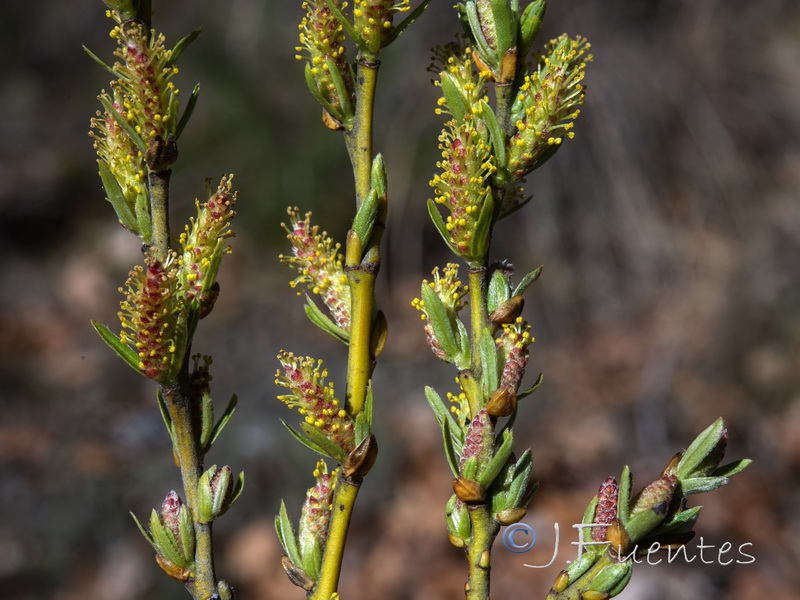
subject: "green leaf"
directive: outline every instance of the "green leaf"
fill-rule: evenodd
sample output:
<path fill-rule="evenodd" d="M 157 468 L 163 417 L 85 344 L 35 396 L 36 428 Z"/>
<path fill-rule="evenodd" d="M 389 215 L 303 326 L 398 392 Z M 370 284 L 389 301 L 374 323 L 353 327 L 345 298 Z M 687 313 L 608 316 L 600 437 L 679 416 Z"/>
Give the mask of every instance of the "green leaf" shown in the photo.
<path fill-rule="evenodd" d="M 451 470 L 457 479 L 459 476 L 459 468 L 458 466 L 459 462 L 450 428 L 449 421 L 446 420 L 442 422 L 442 427 L 443 441 L 446 457 Z"/>
<path fill-rule="evenodd" d="M 190 563 L 194 561 L 195 547 L 195 533 L 194 526 L 188 506 L 184 505 L 180 507 L 179 516 L 179 532 L 181 540 L 182 552 L 185 563 Z"/>
<path fill-rule="evenodd" d="M 495 24 L 495 31 L 498 50 L 498 55 L 501 56 L 508 50 L 516 45 L 516 26 L 515 15 L 513 14 L 508 0 L 490 0 L 490 4 Z"/>
<path fill-rule="evenodd" d="M 487 328 L 481 330 L 480 345 L 480 349 L 482 370 L 481 381 L 484 394 L 488 396 L 498 388 L 500 380 L 500 376 L 499 359 L 494 338 Z"/>
<path fill-rule="evenodd" d="M 524 508 L 526 505 L 520 504 L 528 488 L 533 464 L 531 450 L 527 449 L 514 465 L 514 472 L 512 481 L 507 494 L 508 506 Z"/>
<path fill-rule="evenodd" d="M 448 108 L 453 116 L 459 123 L 463 122 L 464 115 L 468 113 L 469 109 L 459 87 L 451 75 L 445 71 L 441 71 L 440 78 L 442 91 Z"/>
<path fill-rule="evenodd" d="M 347 453 L 323 434 L 319 429 L 310 424 L 305 422 L 301 422 L 300 426 L 303 432 L 310 441 L 324 451 L 325 455 L 342 464 L 347 458 Z"/>
<path fill-rule="evenodd" d="M 680 512 L 679 512 L 667 521 L 665 521 L 659 529 L 657 533 L 671 533 L 677 530 L 691 530 L 696 521 L 702 506 L 697 506 Z"/>
<path fill-rule="evenodd" d="M 456 316 L 455 321 L 457 328 L 457 336 L 460 347 L 460 352 L 455 362 L 456 367 L 461 370 L 468 368 L 470 364 L 471 356 L 471 342 L 465 326 L 461 320 Z"/>
<path fill-rule="evenodd" d="M 146 243 L 150 243 L 152 238 L 152 220 L 150 210 L 149 198 L 145 193 L 141 193 L 136 196 L 134 207 L 137 224 L 137 229 L 142 240 Z"/>
<path fill-rule="evenodd" d="M 328 457 L 330 456 L 321 448 L 312 442 L 296 431 L 283 420 L 281 419 L 280 421 L 293 437 L 302 444 L 306 447 L 315 452 L 323 456 Z"/>
<path fill-rule="evenodd" d="M 478 472 L 478 464 L 476 456 L 471 456 L 465 460 L 463 467 L 461 470 L 461 476 L 466 479 L 470 479 L 475 480 Z"/>
<path fill-rule="evenodd" d="M 519 283 L 513 292 L 512 296 L 523 295 L 530 285 L 534 283 L 540 276 L 543 268 L 544 267 L 540 266 L 533 271 L 527 274 Z"/>
<path fill-rule="evenodd" d="M 174 427 L 172 419 L 163 396 L 162 388 L 158 387 L 157 390 L 157 402 L 162 418 L 164 421 L 174 449 L 177 449 L 177 444 L 175 438 Z"/>
<path fill-rule="evenodd" d="M 440 428 L 444 429 L 446 423 L 451 430 L 457 431 L 460 429 L 448 408 L 439 395 L 433 388 L 426 386 L 424 392 L 426 398 L 430 406 L 433 411 Z"/>
<path fill-rule="evenodd" d="M 173 532 L 161 524 L 158 514 L 155 509 L 151 511 L 150 526 L 150 531 L 154 541 L 154 546 L 158 554 L 169 561 L 185 568 L 186 562 L 182 554 L 179 549 Z"/>
<path fill-rule="evenodd" d="M 507 209 L 505 205 L 501 207 L 501 211 L 498 217 L 498 222 L 504 220 L 508 217 L 514 214 L 526 205 L 533 199 L 533 194 L 523 200 L 513 205 L 508 208 Z"/>
<path fill-rule="evenodd" d="M 483 486 L 487 488 L 491 485 L 511 455 L 513 448 L 513 431 L 507 430 L 502 433 L 502 442 L 489 463 L 481 471 L 476 480 Z"/>
<path fill-rule="evenodd" d="M 140 531 L 145 538 L 149 543 L 155 547 L 155 543 L 152 536 L 145 528 L 133 512 L 128 512 L 135 522 Z"/>
<path fill-rule="evenodd" d="M 97 63 L 106 70 L 110 73 L 116 78 L 122 80 L 127 81 L 130 79 L 117 72 L 110 66 L 103 61 L 84 45 L 82 45 L 83 50 Z"/>
<path fill-rule="evenodd" d="M 306 315 L 312 323 L 327 333 L 339 340 L 348 346 L 350 338 L 349 333 L 344 330 L 334 323 L 328 316 L 323 313 L 309 296 L 305 295 L 307 303 L 304 307 Z"/>
<path fill-rule="evenodd" d="M 434 225 L 449 249 L 455 254 L 462 256 L 464 255 L 456 249 L 454 247 L 451 242 L 449 233 L 446 228 L 444 220 L 439 212 L 435 202 L 433 200 L 429 199 L 427 203 L 428 213 Z"/>
<path fill-rule="evenodd" d="M 366 247 L 368 241 L 372 231 L 378 212 L 378 192 L 373 187 L 365 199 L 358 208 L 352 227 L 358 236 L 363 247 Z"/>
<path fill-rule="evenodd" d="M 284 501 L 282 499 L 279 514 L 276 518 L 275 525 L 278 536 L 282 546 L 286 553 L 294 564 L 300 566 L 302 562 L 296 538 L 292 524 L 288 516 Z"/>
<path fill-rule="evenodd" d="M 520 400 L 530 395 L 534 392 L 539 388 L 543 381 L 543 374 L 540 372 L 533 386 L 523 392 L 517 394 L 517 400 Z"/>
<path fill-rule="evenodd" d="M 520 22 L 520 26 L 519 30 L 520 36 L 520 51 L 519 58 L 522 59 L 526 56 L 541 26 L 546 7 L 545 0 L 535 0 L 524 9 Z"/>
<path fill-rule="evenodd" d="M 322 105 L 324 109 L 340 121 L 342 116 L 339 111 L 322 96 L 318 88 L 316 81 L 312 72 L 312 68 L 310 64 L 306 62 L 304 73 L 306 83 L 309 90 L 313 97 Z"/>
<path fill-rule="evenodd" d="M 713 471 L 711 475 L 714 477 L 729 477 L 740 472 L 750 465 L 753 461 L 750 459 L 741 459 L 722 466 Z"/>
<path fill-rule="evenodd" d="M 200 87 L 199 83 L 195 85 L 189 98 L 186 106 L 180 118 L 175 130 L 175 140 L 179 139 L 195 108 L 199 95 Z"/>
<path fill-rule="evenodd" d="M 644 510 L 630 517 L 625 527 L 625 529 L 629 535 L 632 542 L 637 542 L 645 537 L 664 521 L 668 508 L 668 502 L 663 502 Z"/>
<path fill-rule="evenodd" d="M 488 44 L 484 35 L 477 9 L 476 1 L 466 1 L 465 6 L 467 19 L 472 36 L 476 43 L 478 51 L 484 63 L 494 71 L 496 71 L 499 65 L 499 58 L 491 49 Z"/>
<path fill-rule="evenodd" d="M 720 417 L 700 434 L 695 439 L 686 450 L 677 467 L 677 475 L 680 480 L 690 477 L 703 461 L 712 451 L 718 443 L 725 428 L 725 424 L 722 418 Z"/>
<path fill-rule="evenodd" d="M 488 287 L 487 298 L 487 310 L 490 314 L 501 304 L 506 301 L 511 297 L 511 291 L 507 275 L 500 269 L 495 269 L 492 274 Z"/>
<path fill-rule="evenodd" d="M 201 417 L 200 421 L 201 427 L 199 444 L 200 452 L 204 454 L 210 449 L 210 440 L 214 425 L 213 402 L 209 393 L 205 392 L 202 394 L 201 407 Z"/>
<path fill-rule="evenodd" d="M 355 428 L 356 446 L 360 445 L 362 442 L 372 434 L 372 420 L 373 402 L 372 385 L 371 380 L 368 383 L 364 409 L 356 415 L 355 422 Z"/>
<path fill-rule="evenodd" d="M 394 27 L 390 36 L 381 43 L 382 48 L 387 46 L 396 40 L 399 35 L 421 15 L 430 3 L 432 0 L 423 0 L 423 2 L 419 5 L 402 21 L 398 25 Z"/>
<path fill-rule="evenodd" d="M 210 436 L 209 447 L 214 443 L 234 413 L 238 402 L 238 398 L 236 394 L 233 394 L 225 410 L 214 427 Z"/>
<path fill-rule="evenodd" d="M 688 478 L 680 481 L 681 490 L 684 496 L 712 491 L 728 483 L 728 477 L 697 477 L 695 478 Z"/>
<path fill-rule="evenodd" d="M 177 60 L 186 48 L 199 36 L 203 29 L 202 27 L 199 27 L 177 42 L 170 52 L 170 56 L 166 64 L 167 66 L 171 66 L 175 64 Z"/>
<path fill-rule="evenodd" d="M 421 290 L 421 294 L 426 314 L 429 318 L 433 332 L 440 345 L 448 358 L 452 359 L 457 356 L 459 349 L 455 336 L 455 330 L 449 316 L 448 312 L 437 293 L 428 284 L 423 284 Z"/>
<path fill-rule="evenodd" d="M 144 141 L 128 122 L 114 107 L 109 98 L 100 95 L 99 99 L 106 111 L 109 112 L 137 148 L 140 151 L 144 154 L 146 151 L 147 147 Z"/>
<path fill-rule="evenodd" d="M 494 209 L 494 202 L 491 190 L 486 193 L 473 233 L 473 237 L 470 243 L 470 255 L 468 258 L 473 261 L 482 260 L 487 253 L 489 242 L 489 234 L 492 225 Z"/>
<path fill-rule="evenodd" d="M 493 110 L 485 100 L 481 100 L 482 114 L 483 121 L 486 125 L 488 129 L 493 148 L 493 155 L 499 169 L 505 169 L 507 165 L 507 156 L 505 138 Z"/>
<path fill-rule="evenodd" d="M 599 500 L 597 495 L 595 495 L 585 510 L 582 519 L 582 525 L 588 525 L 594 523 L 594 517 Z M 591 532 L 592 528 L 588 527 L 583 527 L 581 531 L 582 538 L 584 542 L 591 542 Z"/>
<path fill-rule="evenodd" d="M 100 178 L 107 196 L 107 199 L 114 209 L 121 223 L 130 231 L 135 234 L 139 233 L 134 212 L 124 197 L 121 187 L 107 165 L 104 161 L 98 160 Z"/>
<path fill-rule="evenodd" d="M 96 321 L 92 320 L 91 322 L 94 328 L 106 344 L 132 368 L 136 371 L 141 374 L 142 372 L 139 366 L 140 362 L 138 355 L 134 350 L 122 342 L 119 337 L 103 325 Z"/>
<path fill-rule="evenodd" d="M 354 110 L 351 96 L 336 63 L 330 55 L 325 55 L 325 63 L 328 68 L 327 72 L 332 81 L 341 109 L 337 111 L 338 115 L 333 113 L 341 122 L 346 124 L 346 129 L 352 129 L 352 123 L 354 115 Z"/>
<path fill-rule="evenodd" d="M 336 5 L 330 0 L 324 0 L 327 7 L 331 12 L 339 23 L 343 27 L 347 34 L 356 44 L 361 51 L 366 53 L 370 53 L 370 50 L 359 33 L 354 28 L 352 24 Z"/>
<path fill-rule="evenodd" d="M 626 465 L 623 469 L 619 482 L 618 493 L 618 518 L 623 526 L 627 524 L 629 517 L 630 509 L 632 477 L 629 467 Z"/>

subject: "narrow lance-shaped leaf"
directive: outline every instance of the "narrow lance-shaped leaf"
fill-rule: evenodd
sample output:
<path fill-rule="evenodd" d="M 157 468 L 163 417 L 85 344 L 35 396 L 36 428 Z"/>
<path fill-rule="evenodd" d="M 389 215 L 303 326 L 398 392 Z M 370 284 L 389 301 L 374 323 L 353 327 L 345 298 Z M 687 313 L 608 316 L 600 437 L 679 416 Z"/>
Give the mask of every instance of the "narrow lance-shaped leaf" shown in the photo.
<path fill-rule="evenodd" d="M 455 338 L 455 332 L 447 311 L 438 295 L 429 285 L 425 284 L 421 290 L 422 299 L 434 333 L 446 355 L 451 358 L 457 356 L 459 348 Z"/>
<path fill-rule="evenodd" d="M 235 411 L 238 401 L 238 395 L 233 394 L 225 410 L 214 427 L 210 437 L 209 446 L 213 444 L 229 421 Z"/>
<path fill-rule="evenodd" d="M 199 36 L 203 29 L 202 27 L 199 27 L 177 42 L 171 51 L 167 66 L 173 66 L 175 63 L 186 48 Z"/>
<path fill-rule="evenodd" d="M 104 161 L 98 160 L 99 170 L 99 174 L 108 199 L 115 211 L 121 223 L 130 231 L 135 234 L 139 232 L 134 212 L 124 197 L 121 187 L 107 165 Z"/>
<path fill-rule="evenodd" d="M 346 345 L 349 344 L 350 334 L 337 325 L 326 315 L 322 312 L 310 297 L 305 295 L 307 301 L 304 307 L 306 315 L 312 323 L 327 333 L 339 340 Z"/>
<path fill-rule="evenodd" d="M 97 332 L 106 344 L 132 368 L 139 373 L 141 373 L 139 358 L 135 351 L 121 341 L 119 337 L 99 322 L 92 320 L 91 323 Z"/>
<path fill-rule="evenodd" d="M 199 95 L 200 85 L 196 84 L 193 89 L 186 106 L 180 118 L 175 131 L 175 140 L 179 139 L 195 108 Z"/>
<path fill-rule="evenodd" d="M 100 96 L 99 99 L 106 111 L 110 113 L 117 123 L 131 140 L 137 148 L 140 151 L 144 154 L 147 150 L 147 146 L 140 136 L 131 126 L 128 122 L 114 107 L 110 100 L 104 96 Z"/>

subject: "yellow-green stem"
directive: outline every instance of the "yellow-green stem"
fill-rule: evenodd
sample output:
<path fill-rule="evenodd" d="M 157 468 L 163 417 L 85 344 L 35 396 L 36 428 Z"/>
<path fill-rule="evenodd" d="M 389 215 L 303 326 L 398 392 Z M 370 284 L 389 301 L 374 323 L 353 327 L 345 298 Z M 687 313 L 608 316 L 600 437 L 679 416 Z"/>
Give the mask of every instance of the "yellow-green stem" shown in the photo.
<path fill-rule="evenodd" d="M 375 274 L 360 266 L 348 271 L 347 275 L 351 293 L 351 323 L 347 375 L 347 412 L 353 417 L 363 410 L 366 398 L 368 383 L 372 373 L 372 359 L 370 351 L 370 343 L 373 324 Z"/>
<path fill-rule="evenodd" d="M 171 172 L 167 170 L 162 172 L 148 172 L 152 226 L 151 246 L 154 250 L 158 259 L 162 261 L 167 258 L 170 247 L 169 216 L 169 181 Z"/>
<path fill-rule="evenodd" d="M 491 550 L 495 538 L 499 530 L 499 526 L 493 518 L 485 505 L 468 506 L 472 530 L 472 538 L 466 550 L 468 561 L 468 579 L 465 589 L 466 600 L 488 600 L 490 588 Z"/>
<path fill-rule="evenodd" d="M 198 433 L 189 400 L 181 384 L 177 383 L 163 389 L 174 431 L 175 449 L 179 463 L 187 506 L 189 507 L 194 525 L 196 541 L 195 554 L 195 577 L 187 583 L 187 587 L 195 600 L 205 600 L 216 593 L 216 579 L 213 554 L 211 523 L 199 523 L 197 486 L 202 470 L 202 462 L 198 450 Z"/>
<path fill-rule="evenodd" d="M 487 289 L 488 285 L 487 278 L 487 267 L 483 266 L 471 266 L 468 271 L 470 314 L 471 312 L 471 363 L 470 370 L 475 381 L 481 381 L 482 370 L 481 355 L 480 349 L 483 331 L 489 327 L 488 316 L 486 304 Z M 471 412 L 475 409 L 470 401 Z M 475 417 L 477 411 L 470 416 Z M 476 409 L 481 410 L 481 406 Z"/>
<path fill-rule="evenodd" d="M 370 185 L 370 175 L 373 156 L 373 117 L 375 93 L 379 64 L 377 56 L 361 53 L 357 62 L 355 97 L 356 96 L 354 125 L 352 129 L 345 132 L 345 139 L 347 148 L 354 174 L 357 206 L 360 206 L 369 193 Z"/>
<path fill-rule="evenodd" d="M 308 596 L 309 600 L 329 600 L 337 590 L 349 524 L 352 513 L 360 487 L 360 481 L 354 481 L 340 475 L 336 484 L 332 505 L 332 511 L 321 569 L 320 577 L 314 589 Z"/>

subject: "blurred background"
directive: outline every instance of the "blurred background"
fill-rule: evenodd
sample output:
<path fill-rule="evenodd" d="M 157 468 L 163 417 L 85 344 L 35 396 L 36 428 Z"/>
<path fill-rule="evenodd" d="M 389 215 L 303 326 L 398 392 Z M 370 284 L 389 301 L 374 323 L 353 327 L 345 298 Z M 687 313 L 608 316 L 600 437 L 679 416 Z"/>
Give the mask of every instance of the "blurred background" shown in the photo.
<path fill-rule="evenodd" d="M 574 557 L 571 527 L 604 479 L 630 463 L 638 487 L 652 480 L 677 450 L 720 415 L 730 428 L 729 460 L 749 456 L 757 462 L 725 488 L 693 501 L 705 505 L 697 530 L 705 545 L 745 547 L 756 562 L 721 566 L 713 549 L 693 562 L 639 566 L 623 598 L 650 600 L 665 598 L 798 599 L 800 546 L 800 118 L 800 4 L 791 0 L 605 0 L 551 1 L 540 41 L 565 31 L 589 37 L 596 60 L 588 67 L 588 96 L 573 140 L 528 180 L 533 203 L 496 231 L 493 257 L 510 259 L 521 275 L 542 263 L 545 273 L 528 293 L 525 315 L 535 329 L 528 377 L 544 372 L 544 385 L 521 406 L 516 447 L 534 449 L 534 475 L 543 484 L 525 520 L 540 536 L 528 554 L 512 554 L 498 542 L 493 557 L 493 597 L 508 600 L 542 598 L 565 561 Z M 101 1 L 4 3 L 0 107 L 0 588 L 5 600 L 163 600 L 187 597 L 181 585 L 163 576 L 127 512 L 143 517 L 180 483 L 149 381 L 137 376 L 105 347 L 89 325 L 90 318 L 115 326 L 120 287 L 141 256 L 136 240 L 120 228 L 101 188 L 87 125 L 109 76 L 81 50 L 82 43 L 109 62 L 114 47 Z M 204 32 L 182 59 L 178 84 L 187 94 L 197 80 L 203 86 L 198 108 L 183 138 L 172 179 L 173 229 L 180 232 L 206 179 L 233 172 L 240 195 L 234 249 L 221 271 L 222 294 L 212 317 L 200 327 L 194 350 L 215 355 L 213 393 L 220 405 L 237 392 L 240 407 L 207 460 L 247 472 L 247 488 L 235 508 L 215 525 L 219 575 L 235 585 L 241 599 L 301 598 L 282 573 L 272 522 L 282 497 L 296 519 L 316 458 L 290 439 L 277 420 L 297 418 L 275 398 L 275 356 L 280 348 L 324 358 L 340 390 L 344 348 L 308 323 L 276 254 L 287 249 L 280 225 L 288 204 L 315 211 L 315 222 L 341 240 L 352 216 L 351 177 L 341 138 L 322 127 L 319 108 L 305 89 L 301 64 L 294 59 L 301 1 L 156 2 L 154 24 L 172 43 L 201 24 Z M 388 161 L 391 210 L 378 301 L 390 320 L 390 341 L 376 371 L 376 421 L 381 453 L 358 502 L 340 591 L 345 599 L 437 600 L 463 597 L 464 557 L 445 539 L 443 511 L 451 479 L 422 387 L 453 391 L 453 372 L 427 351 L 412 300 L 432 268 L 449 260 L 425 213 L 441 121 L 432 113 L 438 95 L 427 70 L 432 45 L 446 43 L 458 28 L 450 2 L 434 2 L 425 15 L 384 54 L 378 93 L 376 147 Z M 553 568 L 528 569 L 551 560 L 554 521 L 561 525 L 561 547 Z"/>

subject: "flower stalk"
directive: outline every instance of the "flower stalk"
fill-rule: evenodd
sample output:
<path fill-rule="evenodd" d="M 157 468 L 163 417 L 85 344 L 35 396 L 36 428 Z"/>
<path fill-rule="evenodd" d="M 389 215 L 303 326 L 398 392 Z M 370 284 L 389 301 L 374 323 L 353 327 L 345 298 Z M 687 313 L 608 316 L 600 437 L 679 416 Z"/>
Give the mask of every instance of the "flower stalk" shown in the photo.
<path fill-rule="evenodd" d="M 311 236 L 297 234 L 297 219 L 290 233 L 294 256 L 281 259 L 299 269 L 302 281 L 309 283 L 311 291 L 322 298 L 327 314 L 307 295 L 306 313 L 312 322 L 348 346 L 345 401 L 310 422 L 301 423 L 299 432 L 286 425 L 292 436 L 309 448 L 339 463 L 331 514 L 319 562 L 299 567 L 290 523 L 283 510 L 275 524 L 286 554 L 283 565 L 292 582 L 305 589 L 312 600 L 328 600 L 336 596 L 349 524 L 363 478 L 369 471 L 377 457 L 377 442 L 372 434 L 372 373 L 387 336 L 386 319 L 376 305 L 375 284 L 381 264 L 380 246 L 386 221 L 388 201 L 384 160 L 373 152 L 374 106 L 381 49 L 396 39 L 430 1 L 426 0 L 406 20 L 395 26 L 393 15 L 409 9 L 407 0 L 357 0 L 350 10 L 342 0 L 306 0 L 297 59 L 306 60 L 305 72 L 308 89 L 323 107 L 323 123 L 330 129 L 343 132 L 345 145 L 352 167 L 355 192 L 355 215 L 345 243 L 343 260 L 338 257 L 338 245 L 310 225 L 308 214 L 303 227 Z M 342 445 L 335 430 L 337 417 L 353 424 L 353 445 Z M 348 36 L 357 49 L 354 62 L 347 61 L 345 42 Z M 303 392 L 297 390 L 290 404 L 303 405 Z M 343 264 L 345 287 L 339 270 Z M 287 383 L 279 376 L 281 386 Z"/>
<path fill-rule="evenodd" d="M 206 202 L 197 202 L 198 214 L 180 238 L 180 251 L 172 250 L 169 211 L 170 168 L 177 158 L 177 140 L 191 113 L 198 94 L 196 87 L 181 116 L 177 90 L 170 79 L 177 73 L 176 59 L 197 36 L 199 29 L 182 39 L 171 49 L 166 49 L 164 36 L 150 28 L 150 1 L 105 0 L 115 24 L 110 35 L 119 42 L 114 66 L 107 65 L 89 51 L 90 56 L 115 75 L 110 93 L 103 92 L 99 98 L 103 108 L 91 122 L 101 179 L 108 199 L 122 225 L 141 239 L 145 254 L 144 264 L 131 270 L 119 314 L 122 331 L 119 336 L 100 323 L 92 322 L 102 339 L 133 369 L 157 383 L 158 405 L 172 442 L 174 459 L 180 470 L 186 504 L 172 491 L 163 503 L 160 516 L 153 511 L 148 530 L 136 519 L 137 526 L 156 551 L 156 561 L 168 575 L 183 582 L 193 598 L 232 600 L 232 587 L 216 578 L 211 523 L 234 503 L 243 489 L 243 475 L 234 478 L 229 466 L 203 473 L 203 458 L 235 410 L 236 396 L 215 424 L 210 389 L 210 357 L 191 356 L 192 341 L 199 320 L 208 316 L 220 290 L 215 278 L 223 255 L 230 251 L 224 240 L 233 235 L 229 227 L 237 194 L 232 191 L 231 176 L 224 177 L 216 189 L 208 186 Z"/>

